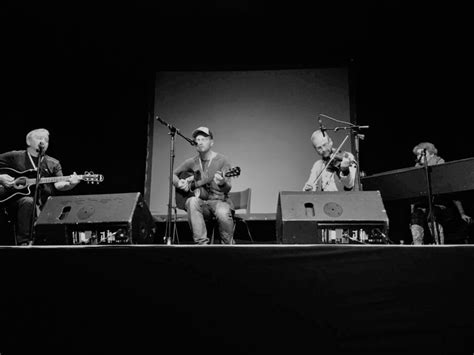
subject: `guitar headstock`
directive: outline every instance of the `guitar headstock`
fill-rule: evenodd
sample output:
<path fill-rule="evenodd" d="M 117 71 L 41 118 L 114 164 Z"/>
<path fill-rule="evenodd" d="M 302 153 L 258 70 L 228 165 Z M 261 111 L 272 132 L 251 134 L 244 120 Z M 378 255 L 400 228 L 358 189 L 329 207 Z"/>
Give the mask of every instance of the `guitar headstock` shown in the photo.
<path fill-rule="evenodd" d="M 230 169 L 223 175 L 226 177 L 236 177 L 240 175 L 241 171 L 240 167 L 234 167 Z"/>
<path fill-rule="evenodd" d="M 91 171 L 86 171 L 82 176 L 81 180 L 85 181 L 87 183 L 93 183 L 91 184 L 97 183 L 97 184 L 103 181 L 104 179 L 103 175 L 99 174 L 95 174 Z"/>

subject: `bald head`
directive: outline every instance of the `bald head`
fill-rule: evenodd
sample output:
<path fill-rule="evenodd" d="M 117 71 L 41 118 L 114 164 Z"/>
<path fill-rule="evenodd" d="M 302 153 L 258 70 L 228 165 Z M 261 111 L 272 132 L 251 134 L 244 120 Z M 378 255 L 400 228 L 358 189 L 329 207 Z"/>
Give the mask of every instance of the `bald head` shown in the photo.
<path fill-rule="evenodd" d="M 314 131 L 311 137 L 311 141 L 315 149 L 318 153 L 320 155 L 324 157 L 326 157 L 330 155 L 332 151 L 332 143 L 333 145 L 331 138 L 326 134 L 322 134 L 324 133 L 319 130 L 315 130 L 317 131 Z"/>
<path fill-rule="evenodd" d="M 325 142 L 331 141 L 328 135 L 327 134 L 323 134 L 322 131 L 318 130 L 314 131 L 311 137 L 311 140 L 314 146 L 319 145 L 326 143 Z"/>

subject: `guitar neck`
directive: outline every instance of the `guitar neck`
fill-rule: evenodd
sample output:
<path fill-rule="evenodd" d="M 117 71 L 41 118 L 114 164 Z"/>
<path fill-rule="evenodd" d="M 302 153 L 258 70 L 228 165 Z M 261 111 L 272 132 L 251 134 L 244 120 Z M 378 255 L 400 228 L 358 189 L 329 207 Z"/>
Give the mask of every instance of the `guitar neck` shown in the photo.
<path fill-rule="evenodd" d="M 40 178 L 39 184 L 52 183 L 69 180 L 71 178 L 68 176 L 58 176 L 54 177 L 48 177 Z M 30 178 L 31 179 L 27 179 L 27 185 L 32 185 L 36 184 L 36 179 Z M 79 179 L 79 180 L 83 179 L 83 175 L 77 175 Z"/>
<path fill-rule="evenodd" d="M 210 176 L 206 178 L 198 181 L 195 181 L 195 188 L 199 188 L 213 181 L 214 180 L 214 176 Z M 224 174 L 224 177 L 228 178 L 237 177 L 239 176 L 239 173 L 235 174 L 231 172 L 228 172 Z"/>

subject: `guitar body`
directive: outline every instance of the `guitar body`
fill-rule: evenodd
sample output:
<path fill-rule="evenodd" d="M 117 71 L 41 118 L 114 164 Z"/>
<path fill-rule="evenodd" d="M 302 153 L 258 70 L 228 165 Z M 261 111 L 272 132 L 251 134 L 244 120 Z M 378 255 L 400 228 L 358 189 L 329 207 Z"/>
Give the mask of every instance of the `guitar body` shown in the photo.
<path fill-rule="evenodd" d="M 0 184 L 0 203 L 6 202 L 14 197 L 29 196 L 32 192 L 30 187 L 27 183 L 27 179 L 36 179 L 36 170 L 32 169 L 26 170 L 21 172 L 11 168 L 5 167 L 0 169 L 0 174 L 7 174 L 14 178 L 17 182 L 14 186 L 6 187 Z"/>
<path fill-rule="evenodd" d="M 186 191 L 176 188 L 175 189 L 175 197 L 176 207 L 180 209 L 185 210 L 185 205 L 188 198 L 193 196 L 198 197 L 204 200 L 208 200 L 208 191 L 205 186 L 213 180 L 213 177 L 207 180 L 208 181 L 201 180 L 201 176 L 200 171 L 187 171 L 179 174 L 178 177 L 180 179 L 190 179 L 192 176 L 193 183 L 190 190 Z M 240 167 L 235 167 L 230 169 L 226 172 L 224 174 L 225 177 L 235 177 L 239 176 L 241 171 Z"/>
<path fill-rule="evenodd" d="M 23 171 L 18 171 L 12 168 L 5 167 L 0 169 L 0 174 L 6 174 L 15 179 L 11 187 L 6 187 L 0 184 L 0 203 L 5 202 L 15 197 L 28 196 L 32 194 L 31 186 L 35 186 L 36 182 L 37 171 L 35 169 L 31 169 Z M 82 175 L 77 175 L 78 180 L 83 180 L 88 183 L 98 183 L 103 181 L 103 176 L 99 174 L 94 174 L 91 172 L 86 172 Z M 41 177 L 39 183 L 40 184 L 53 183 L 61 181 L 69 181 L 70 176 L 57 176 L 53 177 Z"/>
<path fill-rule="evenodd" d="M 188 191 L 180 190 L 182 189 L 175 188 L 175 200 L 177 208 L 184 210 L 187 199 L 194 196 L 199 197 L 203 199 L 207 199 L 208 194 L 206 189 L 202 186 L 196 188 L 192 188 Z M 181 173 L 178 175 L 179 179 L 187 179 L 193 177 L 194 182 L 198 182 L 200 179 L 200 173 L 198 170 L 197 172 L 191 171 L 187 171 Z"/>

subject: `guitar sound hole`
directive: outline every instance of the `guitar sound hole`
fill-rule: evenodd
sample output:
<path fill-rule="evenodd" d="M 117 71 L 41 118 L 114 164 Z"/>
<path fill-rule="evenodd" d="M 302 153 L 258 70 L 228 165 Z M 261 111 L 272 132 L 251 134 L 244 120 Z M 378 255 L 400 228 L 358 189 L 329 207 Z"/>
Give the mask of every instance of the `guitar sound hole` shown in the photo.
<path fill-rule="evenodd" d="M 14 187 L 20 189 L 25 187 L 27 183 L 27 179 L 24 177 L 20 177 L 15 180 L 15 182 Z"/>

